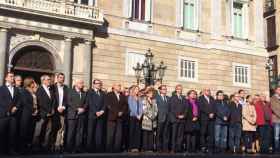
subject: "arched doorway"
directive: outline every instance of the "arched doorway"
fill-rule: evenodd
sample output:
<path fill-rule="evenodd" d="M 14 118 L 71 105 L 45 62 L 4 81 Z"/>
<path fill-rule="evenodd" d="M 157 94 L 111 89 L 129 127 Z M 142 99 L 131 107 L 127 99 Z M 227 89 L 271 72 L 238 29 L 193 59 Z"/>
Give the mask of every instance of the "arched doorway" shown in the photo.
<path fill-rule="evenodd" d="M 14 70 L 15 74 L 20 75 L 24 78 L 29 76 L 33 77 L 38 84 L 40 84 L 40 77 L 44 74 L 48 74 L 50 75 L 54 73 L 55 68 L 54 59 L 51 53 L 46 49 L 42 47 L 38 46 L 26 46 L 17 51 L 12 60 L 11 63 L 13 67 L 13 72 Z"/>

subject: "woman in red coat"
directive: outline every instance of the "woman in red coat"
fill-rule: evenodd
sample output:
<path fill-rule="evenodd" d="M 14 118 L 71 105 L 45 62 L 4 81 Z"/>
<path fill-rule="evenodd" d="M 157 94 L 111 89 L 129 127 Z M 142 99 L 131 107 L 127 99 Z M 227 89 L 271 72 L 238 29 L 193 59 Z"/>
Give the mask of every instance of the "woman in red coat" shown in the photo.
<path fill-rule="evenodd" d="M 255 106 L 257 117 L 256 122 L 258 127 L 258 131 L 260 138 L 261 153 L 268 153 L 269 151 L 271 135 L 271 119 L 272 113 L 269 102 L 265 101 L 266 100 L 261 99 L 259 95 L 256 95 L 254 99 Z"/>

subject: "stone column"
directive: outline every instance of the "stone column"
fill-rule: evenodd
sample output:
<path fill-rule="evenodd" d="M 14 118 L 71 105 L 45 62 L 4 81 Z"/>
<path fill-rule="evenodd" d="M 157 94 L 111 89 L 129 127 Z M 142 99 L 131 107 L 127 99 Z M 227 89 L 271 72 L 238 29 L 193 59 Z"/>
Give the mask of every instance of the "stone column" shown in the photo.
<path fill-rule="evenodd" d="M 65 75 L 65 84 L 66 84 L 70 87 L 71 87 L 72 75 L 72 53 L 73 55 L 72 48 L 72 39 L 70 38 L 66 38 L 64 42 L 65 44 L 64 49 L 64 53 L 63 68 L 63 72 Z"/>
<path fill-rule="evenodd" d="M 3 85 L 4 81 L 4 76 L 5 76 L 7 61 L 6 63 L 7 59 L 7 51 L 8 35 L 8 30 L 4 28 L 0 28 L 0 86 Z"/>
<path fill-rule="evenodd" d="M 91 75 L 92 71 L 91 73 L 92 67 L 92 41 L 86 40 L 84 44 L 84 65 L 83 70 L 84 72 L 85 86 L 89 88 L 91 87 L 91 79 L 92 73 Z"/>

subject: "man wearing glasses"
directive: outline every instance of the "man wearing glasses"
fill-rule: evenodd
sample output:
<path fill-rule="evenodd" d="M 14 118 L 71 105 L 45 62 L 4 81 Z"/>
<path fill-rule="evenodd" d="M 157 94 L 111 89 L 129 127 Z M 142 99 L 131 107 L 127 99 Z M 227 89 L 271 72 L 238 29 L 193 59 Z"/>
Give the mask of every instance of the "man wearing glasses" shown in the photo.
<path fill-rule="evenodd" d="M 51 84 L 51 80 L 50 76 L 46 75 L 43 75 L 41 78 L 41 82 L 42 84 L 38 89 L 36 93 L 37 98 L 38 102 L 38 106 L 40 107 L 40 114 L 41 118 L 40 123 L 41 130 L 40 131 L 40 144 L 43 145 L 44 150 L 49 150 L 52 146 L 54 142 L 55 137 L 54 139 L 52 128 L 52 122 L 53 116 L 55 112 L 55 106 L 56 102 L 55 101 L 55 97 L 53 92 L 50 88 Z"/>
<path fill-rule="evenodd" d="M 87 95 L 86 104 L 88 111 L 88 125 L 87 134 L 88 132 L 87 139 L 87 148 L 88 152 L 103 152 L 104 146 L 104 142 L 102 138 L 104 137 L 103 132 L 104 134 L 104 128 L 105 120 L 104 111 L 105 113 L 104 98 L 105 94 L 101 89 L 102 82 L 96 78 L 93 82 L 93 84 L 92 89 L 89 90 Z"/>

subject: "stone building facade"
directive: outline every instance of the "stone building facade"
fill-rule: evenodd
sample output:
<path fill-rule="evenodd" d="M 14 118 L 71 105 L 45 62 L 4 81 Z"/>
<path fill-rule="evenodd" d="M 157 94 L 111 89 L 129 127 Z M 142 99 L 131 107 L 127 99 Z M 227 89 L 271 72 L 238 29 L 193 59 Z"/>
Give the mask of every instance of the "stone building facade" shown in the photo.
<path fill-rule="evenodd" d="M 274 0 L 267 0 L 265 1 L 264 14 L 263 16 L 265 20 L 265 46 L 268 52 L 269 56 L 269 61 L 267 67 L 270 71 L 269 76 L 269 86 L 272 94 L 273 90 L 278 83 L 277 80 L 279 80 L 279 72 L 280 64 L 279 60 L 280 50 L 279 51 L 280 38 L 279 34 L 280 30 L 280 1 Z"/>
<path fill-rule="evenodd" d="M 169 92 L 173 90 L 175 85 L 179 83 L 183 85 L 185 92 L 190 89 L 200 90 L 204 87 L 208 87 L 215 91 L 221 89 L 229 94 L 241 88 L 254 93 L 268 93 L 268 77 L 266 68 L 267 54 L 265 47 L 264 17 L 263 19 L 264 0 L 128 0 L 82 0 L 68 1 L 64 0 L 58 1 L 60 10 L 55 8 L 46 11 L 42 7 L 33 12 L 37 6 L 29 7 L 18 7 L 19 4 L 7 4 L 8 0 L 0 0 L 0 22 L 1 32 L 0 37 L 1 47 L 0 55 L 6 54 L 6 61 L 2 57 L 1 72 L 2 77 L 4 70 L 17 68 L 14 57 L 23 49 L 23 53 L 30 52 L 27 46 L 34 46 L 42 48 L 50 54 L 54 61 L 43 65 L 53 65 L 52 71 L 40 70 L 35 71 L 51 73 L 58 71 L 64 72 L 73 79 L 83 77 L 89 86 L 91 78 L 97 78 L 102 80 L 107 89 L 114 83 L 119 82 L 125 86 L 137 83 L 132 68 L 138 62 L 143 62 L 144 55 L 149 48 L 154 55 L 154 61 L 157 65 L 162 60 L 167 66 L 163 83 L 168 85 Z M 34 3 L 40 0 L 20 0 L 19 2 Z M 25 69 L 18 69 L 20 73 L 26 73 Z M 64 9 L 70 6 L 70 12 Z M 1 46 L 7 45 L 6 50 Z M 39 56 L 36 61 L 41 61 Z M 27 70 L 36 69 L 36 63 L 35 67 Z M 38 48 L 35 52 L 42 50 Z"/>

